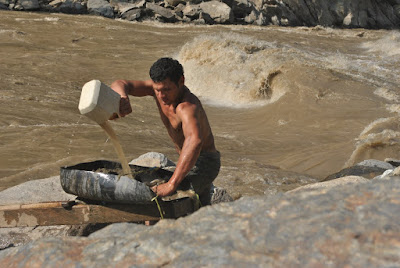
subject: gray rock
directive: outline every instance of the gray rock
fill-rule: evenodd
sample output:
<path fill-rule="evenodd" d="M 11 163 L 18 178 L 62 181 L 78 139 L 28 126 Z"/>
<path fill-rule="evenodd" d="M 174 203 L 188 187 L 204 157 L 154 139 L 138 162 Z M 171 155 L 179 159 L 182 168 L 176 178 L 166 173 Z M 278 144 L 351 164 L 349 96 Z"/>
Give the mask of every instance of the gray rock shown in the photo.
<path fill-rule="evenodd" d="M 384 161 L 390 164 L 394 167 L 396 167 L 400 166 L 400 160 L 392 158 L 386 158 Z"/>
<path fill-rule="evenodd" d="M 191 19 L 192 20 L 198 19 L 200 14 L 201 10 L 199 5 L 187 5 L 182 11 L 184 16 Z"/>
<path fill-rule="evenodd" d="M 146 1 L 144 0 L 142 0 L 135 3 L 119 2 L 115 3 L 115 10 L 119 12 L 121 15 L 133 9 L 137 9 L 144 8 L 146 3 Z"/>
<path fill-rule="evenodd" d="M 321 1 L 323 0 L 309 1 L 284 0 L 280 1 L 268 1 L 260 3 L 260 1 L 252 1 L 257 10 L 264 13 L 267 19 L 272 23 L 281 25 L 298 26 L 314 26 L 318 25 L 329 26 L 354 27 L 377 28 L 398 28 L 400 24 L 400 20 L 396 6 L 396 2 L 389 3 L 385 1 L 374 0 L 364 1 L 353 0 L 347 1 L 336 0 L 332 1 Z"/>
<path fill-rule="evenodd" d="M 140 9 L 131 9 L 121 14 L 121 18 L 126 19 L 124 20 L 134 21 L 140 19 L 142 16 L 142 10 Z"/>
<path fill-rule="evenodd" d="M 54 0 L 50 2 L 49 5 L 53 7 L 54 8 L 58 8 L 63 2 L 63 0 Z"/>
<path fill-rule="evenodd" d="M 85 4 L 79 1 L 69 0 L 65 0 L 58 6 L 58 10 L 63 13 L 72 14 L 83 14 L 87 13 L 87 9 Z"/>
<path fill-rule="evenodd" d="M 248 197 L 232 202 L 205 207 L 190 216 L 176 220 L 163 220 L 152 227 L 126 223 L 111 225 L 85 238 L 45 238 L 17 248 L 11 248 L 0 251 L 0 267 L 17 267 L 29 265 L 31 267 L 93 267 L 97 266 L 110 267 L 124 267 L 133 265 L 143 267 L 165 266 L 172 267 L 326 267 L 397 267 L 400 260 L 400 253 L 397 249 L 400 241 L 400 180 L 396 179 L 383 180 L 373 180 L 359 184 L 348 184 L 318 191 L 313 195 L 303 195 L 299 193 L 275 195 L 270 197 Z"/>
<path fill-rule="evenodd" d="M 204 0 L 187 0 L 185 1 L 187 4 L 194 5 L 195 5 L 200 3 Z"/>
<path fill-rule="evenodd" d="M 175 7 L 180 4 L 185 3 L 185 1 L 181 0 L 165 0 L 164 2 L 171 6 L 174 6 Z"/>
<path fill-rule="evenodd" d="M 354 166 L 343 169 L 340 171 L 336 173 L 330 175 L 323 179 L 322 181 L 327 181 L 347 176 L 361 176 L 368 179 L 371 179 L 379 175 L 380 175 L 386 171 L 386 168 L 375 166 L 356 165 Z"/>
<path fill-rule="evenodd" d="M 155 13 L 162 21 L 167 22 L 173 22 L 177 21 L 177 19 L 173 11 L 171 10 L 149 2 L 147 3 L 146 4 L 146 8 L 149 9 Z"/>
<path fill-rule="evenodd" d="M 235 20 L 241 21 L 239 20 L 243 19 L 256 10 L 253 3 L 248 0 L 234 0 L 230 2 L 231 3 L 225 1 L 225 3 L 231 7 Z"/>
<path fill-rule="evenodd" d="M 205 13 L 209 15 L 215 23 L 225 24 L 226 23 L 232 23 L 234 19 L 233 15 L 232 10 L 229 6 L 224 3 L 216 1 L 210 1 L 208 2 L 204 2 L 200 3 L 200 7 L 203 13 Z"/>
<path fill-rule="evenodd" d="M 61 237 L 68 236 L 72 226 L 61 225 L 59 226 L 47 226 L 29 227 L 7 228 L 0 228 L 0 250 L 11 247 L 15 247 L 20 246 L 41 238 L 48 237 Z"/>
<path fill-rule="evenodd" d="M 147 167 L 159 167 L 163 168 L 170 167 L 175 167 L 175 163 L 168 159 L 164 154 L 156 152 L 149 152 L 142 155 L 137 158 L 132 160 L 129 164 Z"/>
<path fill-rule="evenodd" d="M 400 4 L 397 4 L 393 6 L 395 16 L 396 15 L 399 19 L 400 17 Z"/>
<path fill-rule="evenodd" d="M 19 0 L 16 2 L 19 7 L 23 10 L 28 10 L 26 11 L 33 10 L 38 10 L 40 8 L 38 0 Z"/>
<path fill-rule="evenodd" d="M 65 193 L 60 184 L 60 179 L 58 175 L 50 178 L 26 182 L 0 192 L 0 205 L 22 204 L 55 201 L 65 201 L 74 200 L 76 196 Z M 4 228 L 0 228 L 0 249 L 11 247 L 19 246 L 43 237 L 62 237 L 70 235 L 76 227 L 63 225 L 59 226 L 46 226 L 32 227 Z"/>
<path fill-rule="evenodd" d="M 323 190 L 327 191 L 335 187 L 344 185 L 362 183 L 368 182 L 369 180 L 363 177 L 357 176 L 345 176 L 347 177 L 342 177 L 337 179 L 323 182 L 314 183 L 298 187 L 298 188 L 291 190 L 285 193 L 290 194 L 299 193 L 300 191 L 304 192 L 301 194 L 307 194 L 311 195 L 315 193 L 320 194 L 321 194 Z"/>
<path fill-rule="evenodd" d="M 384 173 L 379 176 L 378 176 L 373 179 L 390 179 L 394 177 L 399 178 L 400 178 L 400 167 L 396 167 L 395 169 L 386 170 Z"/>
<path fill-rule="evenodd" d="M 114 12 L 112 7 L 109 2 L 108 2 L 104 0 L 88 0 L 87 4 L 88 12 L 91 14 L 103 16 L 109 18 L 114 18 Z"/>
<path fill-rule="evenodd" d="M 266 25 L 266 21 L 267 21 L 263 13 L 261 13 L 257 11 L 253 10 L 251 13 L 244 18 L 244 21 L 249 24 L 253 24 L 261 26 L 262 25 Z"/>
<path fill-rule="evenodd" d="M 385 161 L 383 161 L 372 159 L 368 159 L 356 164 L 358 166 L 375 167 L 381 168 L 384 169 L 392 169 L 395 167 L 389 163 Z"/>
<path fill-rule="evenodd" d="M 31 181 L 26 182 L 7 189 L 0 192 L 0 205 L 20 204 L 33 203 L 52 201 L 66 201 L 73 200 L 77 197 L 74 195 L 68 194 L 62 189 L 59 176 L 55 176 L 49 178 Z"/>
<path fill-rule="evenodd" d="M 212 184 L 211 191 L 211 205 L 214 205 L 219 203 L 228 202 L 232 202 L 233 200 L 233 198 L 228 194 L 226 190 L 222 188 L 216 187 L 213 185 Z"/>
<path fill-rule="evenodd" d="M 7 7 L 9 6 L 2 3 L 0 3 L 0 9 L 5 9 L 3 10 L 10 9 Z"/>

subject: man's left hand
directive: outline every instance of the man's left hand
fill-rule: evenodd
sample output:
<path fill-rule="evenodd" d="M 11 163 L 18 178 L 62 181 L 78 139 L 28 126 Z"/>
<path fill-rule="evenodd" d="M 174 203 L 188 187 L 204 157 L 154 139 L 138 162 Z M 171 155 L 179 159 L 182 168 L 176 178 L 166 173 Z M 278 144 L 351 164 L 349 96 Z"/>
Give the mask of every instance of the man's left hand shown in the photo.
<path fill-rule="evenodd" d="M 170 195 L 175 192 L 176 189 L 175 188 L 171 183 L 170 185 L 167 181 L 167 183 L 165 183 L 151 187 L 152 191 L 157 195 L 161 197 L 167 196 Z"/>

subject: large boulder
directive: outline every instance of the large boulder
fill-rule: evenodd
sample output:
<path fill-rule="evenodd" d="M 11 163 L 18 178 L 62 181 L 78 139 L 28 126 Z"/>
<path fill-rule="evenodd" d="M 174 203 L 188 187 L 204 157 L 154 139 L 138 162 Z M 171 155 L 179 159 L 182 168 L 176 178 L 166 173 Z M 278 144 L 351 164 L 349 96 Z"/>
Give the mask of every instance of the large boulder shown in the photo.
<path fill-rule="evenodd" d="M 314 190 L 313 196 L 296 193 L 275 195 L 270 197 L 246 197 L 236 201 L 203 208 L 191 215 L 177 220 L 163 220 L 153 226 L 147 226 L 125 223 L 111 225 L 89 236 L 76 238 L 66 237 L 60 239 L 50 238 L 41 239 L 24 246 L 0 250 L 0 267 L 89 267 L 102 266 L 125 267 L 133 264 L 137 266 L 202 267 L 321 267 L 328 265 L 332 267 L 397 267 L 400 262 L 400 252 L 398 248 L 400 241 L 400 177 L 393 177 L 387 180 L 370 180 L 363 183 L 342 185 L 329 189 Z"/>

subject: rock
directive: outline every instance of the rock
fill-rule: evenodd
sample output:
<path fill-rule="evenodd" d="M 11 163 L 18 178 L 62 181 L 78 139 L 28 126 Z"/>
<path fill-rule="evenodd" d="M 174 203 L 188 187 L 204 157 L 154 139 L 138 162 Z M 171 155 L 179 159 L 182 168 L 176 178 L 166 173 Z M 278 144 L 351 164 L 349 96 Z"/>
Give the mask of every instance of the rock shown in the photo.
<path fill-rule="evenodd" d="M 208 2 L 204 2 L 200 3 L 200 8 L 202 12 L 208 14 L 212 19 L 215 23 L 224 24 L 229 23 L 233 23 L 234 18 L 233 15 L 232 11 L 230 7 L 224 3 L 216 1 L 210 1 Z"/>
<path fill-rule="evenodd" d="M 30 203 L 34 203 L 52 201 L 65 201 L 74 200 L 76 196 L 67 193 L 62 189 L 59 176 L 56 176 L 45 179 L 30 181 L 23 183 L 7 189 L 0 192 L 0 205 L 21 204 Z"/>
<path fill-rule="evenodd" d="M 391 158 L 386 158 L 384 161 L 390 164 L 394 167 L 396 167 L 400 166 L 400 160 Z"/>
<path fill-rule="evenodd" d="M 395 169 L 386 170 L 384 173 L 379 176 L 375 177 L 374 179 L 389 179 L 393 177 L 399 177 L 400 175 L 400 167 L 396 167 Z"/>
<path fill-rule="evenodd" d="M 121 14 L 121 18 L 125 19 L 126 20 L 132 21 L 137 20 L 142 16 L 142 10 L 140 9 L 130 9 L 130 10 Z M 140 165 L 139 163 L 138 165 Z"/>
<path fill-rule="evenodd" d="M 20 246 L 41 238 L 48 237 L 59 237 L 68 236 L 71 226 L 62 225 L 60 226 L 49 226 L 29 227 L 7 228 L 0 228 L 0 250 L 11 247 L 15 247 Z"/>
<path fill-rule="evenodd" d="M 266 19 L 263 13 L 259 13 L 259 12 L 253 10 L 251 13 L 244 18 L 244 21 L 249 24 L 253 24 L 261 26 L 262 25 L 266 25 Z"/>
<path fill-rule="evenodd" d="M 361 176 L 368 179 L 371 179 L 381 174 L 386 171 L 386 168 L 375 166 L 356 165 L 351 167 L 343 169 L 340 171 L 336 173 L 330 175 L 323 179 L 322 182 L 331 180 L 347 176 L 352 176 L 350 175 L 357 176 Z"/>
<path fill-rule="evenodd" d="M 107 17 L 114 18 L 113 7 L 120 17 L 130 20 L 137 20 L 144 17 L 150 17 L 165 22 L 192 22 L 204 24 L 225 24 L 234 23 L 264 25 L 270 24 L 282 26 L 303 26 L 314 27 L 320 25 L 329 27 L 383 29 L 398 29 L 400 25 L 400 3 L 396 0 L 385 1 L 375 0 L 364 1 L 356 0 L 344 1 L 340 0 L 324 1 L 320 0 L 310 1 L 286 0 L 225 0 L 217 1 L 187 0 L 159 0 L 155 1 L 137 0 L 110 0 L 110 4 L 107 0 L 56 0 L 49 3 L 42 0 L 22 0 L 0 0 L 0 9 L 53 11 L 76 14 L 88 13 Z M 123 16 L 124 13 L 136 8 L 144 10 L 132 12 Z M 145 3 L 149 8 L 144 8 Z"/>
<path fill-rule="evenodd" d="M 212 184 L 211 191 L 211 205 L 214 205 L 219 203 L 228 202 L 232 202 L 233 200 L 233 198 L 228 194 L 226 190 L 222 188 L 216 187 L 213 185 Z"/>
<path fill-rule="evenodd" d="M 336 178 L 338 179 L 322 182 L 314 183 L 298 187 L 298 188 L 291 190 L 285 193 L 290 194 L 297 193 L 301 191 L 305 194 L 313 195 L 315 192 L 320 195 L 323 190 L 327 191 L 335 187 L 350 184 L 364 183 L 369 181 L 369 180 L 363 177 L 357 176 L 345 176 L 347 177 Z"/>
<path fill-rule="evenodd" d="M 149 3 L 146 3 L 146 8 L 149 9 L 157 15 L 158 15 L 158 18 L 165 22 L 174 22 L 178 20 L 172 10 L 168 9 L 152 3 L 151 2 L 147 2 Z"/>
<path fill-rule="evenodd" d="M 258 11 L 263 12 L 267 19 L 272 23 L 282 25 L 286 24 L 290 26 L 314 26 L 318 25 L 327 26 L 337 26 L 355 28 L 399 28 L 400 19 L 397 15 L 396 6 L 395 2 L 389 3 L 377 0 L 363 1 L 354 0 L 348 1 L 307 1 L 283 0 L 281 1 L 266 1 L 261 8 L 259 2 L 256 6 Z M 275 10 L 272 13 L 270 7 L 274 7 Z"/>
<path fill-rule="evenodd" d="M 109 18 L 114 18 L 114 13 L 113 9 L 109 3 L 110 2 L 108 2 L 104 0 L 88 0 L 87 4 L 88 12 L 91 14 L 103 16 Z"/>
<path fill-rule="evenodd" d="M 168 159 L 164 154 L 156 152 L 149 152 L 142 155 L 137 158 L 132 160 L 129 164 L 147 167 L 159 167 L 163 168 L 170 167 L 175 167 L 175 163 Z"/>
<path fill-rule="evenodd" d="M 395 16 L 396 15 L 399 19 L 400 17 L 400 4 L 397 4 L 393 6 Z"/>
<path fill-rule="evenodd" d="M 50 2 L 49 5 L 55 8 L 57 8 L 65 1 L 61 0 L 54 0 Z"/>
<path fill-rule="evenodd" d="M 139 9 L 144 8 L 146 3 L 145 0 L 142 0 L 135 3 L 119 2 L 118 1 L 115 5 L 115 10 L 119 12 L 121 15 L 133 9 Z"/>
<path fill-rule="evenodd" d="M 72 14 L 83 14 L 87 13 L 87 10 L 86 5 L 79 1 L 68 0 L 65 0 L 58 6 L 58 10 L 63 13 Z M 54 2 L 53 0 L 52 4 Z"/>
<path fill-rule="evenodd" d="M 373 159 L 368 159 L 356 164 L 358 166 L 375 167 L 381 168 L 384 169 L 392 169 L 395 167 L 389 163 L 385 161 L 381 161 Z"/>
<path fill-rule="evenodd" d="M 22 204 L 55 201 L 65 201 L 74 200 L 76 196 L 65 193 L 61 187 L 59 175 L 50 178 L 26 182 L 0 192 L 0 205 Z M 42 237 L 62 237 L 70 235 L 77 228 L 72 226 L 63 225 L 59 226 L 47 226 L 29 227 L 7 228 L 0 228 L 0 249 L 22 245 Z"/>
<path fill-rule="evenodd" d="M 201 10 L 199 5 L 187 5 L 182 11 L 184 16 L 191 19 L 192 20 L 198 19 L 200 14 Z"/>
<path fill-rule="evenodd" d="M 33 10 L 38 10 L 40 8 L 38 0 L 18 0 L 17 2 L 17 6 L 20 6 L 20 9 L 28 11 Z"/>
<path fill-rule="evenodd" d="M 27 265 L 34 267 L 85 267 L 104 266 L 123 267 L 135 264 L 135 266 L 202 267 L 320 267 L 328 265 L 334 267 L 346 266 L 351 267 L 397 267 L 400 260 L 400 254 L 397 249 L 400 242 L 400 179 L 395 179 L 383 180 L 373 180 L 359 184 L 348 184 L 329 189 L 322 189 L 311 196 L 298 193 L 242 198 L 234 202 L 205 207 L 190 216 L 176 220 L 163 220 L 152 226 L 146 226 L 129 223 L 112 224 L 86 237 L 45 238 L 17 248 L 11 248 L 0 251 L 0 266 L 5 267 L 17 267 Z"/>
<path fill-rule="evenodd" d="M 242 21 L 246 17 L 253 12 L 255 12 L 256 8 L 254 6 L 250 1 L 246 0 L 234 0 L 230 2 L 224 1 L 226 4 L 232 8 L 233 16 L 234 14 L 234 19 L 237 21 Z"/>
<path fill-rule="evenodd" d="M 185 1 L 181 0 L 165 0 L 165 3 L 169 4 L 168 5 L 176 7 L 176 6 L 180 4 L 185 3 Z"/>

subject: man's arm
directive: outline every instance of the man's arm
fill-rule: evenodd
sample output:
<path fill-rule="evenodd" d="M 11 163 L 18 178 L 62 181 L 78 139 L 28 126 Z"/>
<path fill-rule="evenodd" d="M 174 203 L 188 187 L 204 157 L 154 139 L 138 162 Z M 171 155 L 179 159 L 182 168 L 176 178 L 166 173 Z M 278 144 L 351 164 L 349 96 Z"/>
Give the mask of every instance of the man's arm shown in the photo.
<path fill-rule="evenodd" d="M 154 96 L 153 86 L 152 88 L 153 83 L 152 80 L 138 81 L 140 80 L 116 80 L 111 84 L 111 88 L 115 91 L 121 95 L 120 106 L 120 116 L 123 117 L 132 112 L 132 110 L 129 99 L 128 95 L 139 97 L 148 96 Z M 116 118 L 111 118 L 114 119 Z"/>
<path fill-rule="evenodd" d="M 191 169 L 195 164 L 198 158 L 201 151 L 202 145 L 201 132 L 199 119 L 198 117 L 197 106 L 193 104 L 184 103 L 179 106 L 177 110 L 177 115 L 181 117 L 182 123 L 182 128 L 185 139 L 183 145 L 176 167 L 175 171 L 169 181 L 165 183 L 153 188 L 157 195 L 162 196 L 166 196 L 171 194 L 176 191 L 179 185 Z"/>

